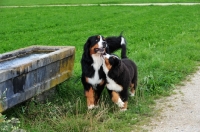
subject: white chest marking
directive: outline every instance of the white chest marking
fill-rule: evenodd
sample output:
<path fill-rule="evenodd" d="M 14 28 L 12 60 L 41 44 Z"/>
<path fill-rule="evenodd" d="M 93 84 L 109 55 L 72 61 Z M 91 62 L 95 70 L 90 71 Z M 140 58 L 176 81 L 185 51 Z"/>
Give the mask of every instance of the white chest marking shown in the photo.
<path fill-rule="evenodd" d="M 106 75 L 107 76 L 107 80 L 108 84 L 106 85 L 109 90 L 112 90 L 118 92 L 122 91 L 122 87 L 119 85 L 113 80 Z"/>
<path fill-rule="evenodd" d="M 106 75 L 106 78 L 108 83 L 106 85 L 109 90 L 112 90 L 118 92 L 122 91 L 122 87 L 116 83 L 113 79 L 109 78 L 108 73 L 109 70 L 108 69 L 106 66 L 105 61 L 103 61 L 103 69 Z"/>
<path fill-rule="evenodd" d="M 92 65 L 95 71 L 94 76 L 92 78 L 88 78 L 88 82 L 92 85 L 94 86 L 102 82 L 102 79 L 99 79 L 99 77 L 98 72 L 100 68 L 102 65 L 102 60 L 100 56 L 101 55 L 97 55 L 93 54 L 92 56 L 94 63 Z"/>

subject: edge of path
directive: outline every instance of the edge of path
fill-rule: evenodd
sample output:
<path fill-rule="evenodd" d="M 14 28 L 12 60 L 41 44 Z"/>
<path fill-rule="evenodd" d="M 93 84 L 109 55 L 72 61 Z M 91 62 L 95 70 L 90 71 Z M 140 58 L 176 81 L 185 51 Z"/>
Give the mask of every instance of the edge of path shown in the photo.
<path fill-rule="evenodd" d="M 200 5 L 200 3 L 134 3 L 130 4 L 67 4 L 51 5 L 36 5 L 20 6 L 0 6 L 0 8 L 29 8 L 44 7 L 66 7 L 81 6 L 171 6 L 176 5 L 187 6 Z"/>

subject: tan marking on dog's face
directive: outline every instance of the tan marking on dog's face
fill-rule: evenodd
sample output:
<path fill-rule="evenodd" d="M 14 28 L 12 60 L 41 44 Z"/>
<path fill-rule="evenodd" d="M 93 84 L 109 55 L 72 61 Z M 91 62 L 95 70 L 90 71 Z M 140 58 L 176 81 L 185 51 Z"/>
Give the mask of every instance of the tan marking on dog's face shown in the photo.
<path fill-rule="evenodd" d="M 89 48 L 90 52 L 89 50 L 90 54 L 90 55 L 100 53 L 98 54 L 106 52 L 105 51 L 105 46 L 106 42 L 105 42 L 103 37 L 99 35 L 100 36 L 93 37 L 92 41 L 91 39 L 92 42 L 90 46 L 90 50 Z"/>
<path fill-rule="evenodd" d="M 105 59 L 105 63 L 108 70 L 110 70 L 112 67 L 112 65 L 110 65 L 109 60 L 108 58 L 103 58 Z"/>
<path fill-rule="evenodd" d="M 98 48 L 99 48 L 98 43 L 97 43 L 92 47 L 90 49 L 90 55 L 95 54 L 96 54 L 95 49 Z"/>
<path fill-rule="evenodd" d="M 94 99 L 95 101 L 94 96 L 94 91 L 92 87 L 90 87 L 89 91 L 85 91 L 85 95 L 87 99 L 87 106 L 94 105 Z"/>
<path fill-rule="evenodd" d="M 118 93 L 114 91 L 112 91 L 112 101 L 115 103 L 117 103 L 119 98 L 120 98 Z"/>

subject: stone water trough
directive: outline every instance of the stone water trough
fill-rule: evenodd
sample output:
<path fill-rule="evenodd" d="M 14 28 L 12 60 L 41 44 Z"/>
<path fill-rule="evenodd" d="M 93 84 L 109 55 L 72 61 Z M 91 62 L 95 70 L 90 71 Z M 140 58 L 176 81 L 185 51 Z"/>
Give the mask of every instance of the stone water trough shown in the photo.
<path fill-rule="evenodd" d="M 41 93 L 50 89 L 69 78 L 72 74 L 74 64 L 75 52 L 75 47 L 71 46 L 29 46 L 31 47 L 24 48 L 10 52 L 5 53 L 0 55 L 0 112 L 2 112 L 9 108 L 26 100 L 34 96 L 41 94 Z"/>

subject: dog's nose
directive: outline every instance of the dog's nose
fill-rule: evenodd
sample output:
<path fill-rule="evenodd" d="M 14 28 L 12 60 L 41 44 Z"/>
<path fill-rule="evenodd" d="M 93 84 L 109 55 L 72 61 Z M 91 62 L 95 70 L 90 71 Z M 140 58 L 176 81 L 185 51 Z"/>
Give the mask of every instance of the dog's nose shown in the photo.
<path fill-rule="evenodd" d="M 104 41 L 103 43 L 102 41 L 103 47 L 104 48 L 106 48 L 107 43 Z"/>

